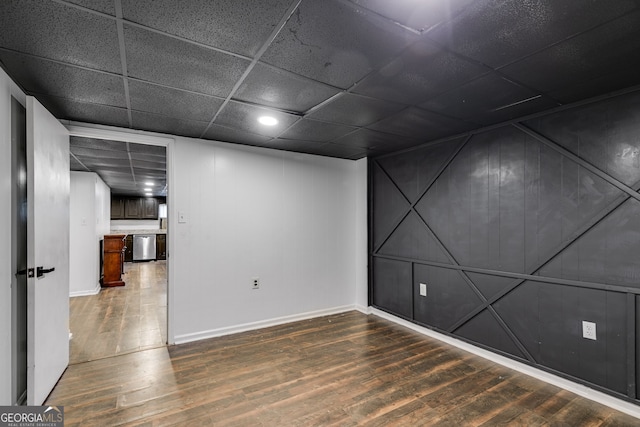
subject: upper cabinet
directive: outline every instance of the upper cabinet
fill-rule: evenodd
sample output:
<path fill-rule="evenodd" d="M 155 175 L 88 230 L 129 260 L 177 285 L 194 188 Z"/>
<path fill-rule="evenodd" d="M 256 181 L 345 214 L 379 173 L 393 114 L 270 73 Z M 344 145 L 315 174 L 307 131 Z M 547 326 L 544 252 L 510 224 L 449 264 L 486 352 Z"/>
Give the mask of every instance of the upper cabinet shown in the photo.
<path fill-rule="evenodd" d="M 116 196 L 112 196 L 111 201 L 111 220 L 124 219 L 158 219 L 159 203 L 158 199 L 154 198 L 143 198 Z"/>

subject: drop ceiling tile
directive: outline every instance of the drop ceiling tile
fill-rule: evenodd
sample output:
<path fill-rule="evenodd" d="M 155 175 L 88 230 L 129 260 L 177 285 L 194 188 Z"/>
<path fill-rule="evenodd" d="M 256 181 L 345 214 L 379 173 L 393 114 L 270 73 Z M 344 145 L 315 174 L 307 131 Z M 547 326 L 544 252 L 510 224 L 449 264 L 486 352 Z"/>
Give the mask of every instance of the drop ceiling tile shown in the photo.
<path fill-rule="evenodd" d="M 116 72 L 122 72 L 116 25 L 115 20 L 103 17 L 55 2 L 35 0 L 2 0 L 0 4 L 0 46 L 10 49 L 95 69 Z"/>
<path fill-rule="evenodd" d="M 86 172 L 87 170 L 75 157 L 70 155 L 70 170 L 73 171 L 81 171 Z"/>
<path fill-rule="evenodd" d="M 314 154 L 330 157 L 353 160 L 360 159 L 369 156 L 374 151 L 363 148 L 341 145 L 334 144 L 330 143 L 326 143 L 319 148 Z"/>
<path fill-rule="evenodd" d="M 420 139 L 426 142 L 437 138 L 462 132 L 475 127 L 473 124 L 451 118 L 446 117 L 415 107 L 410 107 L 388 118 L 367 127 L 373 130 Z"/>
<path fill-rule="evenodd" d="M 242 131 L 261 135 L 274 137 L 278 135 L 299 119 L 299 117 L 294 115 L 238 102 L 230 101 L 222 110 L 214 123 L 217 124 L 241 130 Z M 277 119 L 279 123 L 274 126 L 266 126 L 258 123 L 257 118 L 264 115 L 271 116 Z"/>
<path fill-rule="evenodd" d="M 136 111 L 132 111 L 132 116 L 133 128 L 143 130 L 168 134 L 184 136 L 198 138 L 206 128 L 208 122 L 185 120 Z"/>
<path fill-rule="evenodd" d="M 423 40 L 407 48 L 403 54 L 379 70 L 371 74 L 360 83 L 353 91 L 360 94 L 406 104 L 417 104 L 432 96 L 453 88 L 490 71 L 488 68 L 466 60 L 449 52 L 442 50 L 427 40 Z"/>
<path fill-rule="evenodd" d="M 428 33 L 429 37 L 449 47 L 457 52 L 493 67 L 500 67 L 524 57 L 546 47 L 626 13 L 636 7 L 633 1 L 594 0 L 589 2 L 577 1 L 539 0 L 534 1 L 510 0 L 481 0 L 474 3 L 455 19 Z"/>
<path fill-rule="evenodd" d="M 147 173 L 153 171 L 162 171 L 166 170 L 166 163 L 162 162 L 147 161 L 139 160 L 134 160 L 131 162 L 135 170 L 142 170 Z"/>
<path fill-rule="evenodd" d="M 311 141 L 326 142 L 340 137 L 357 129 L 354 127 L 318 121 L 305 118 L 295 123 L 292 127 L 286 130 L 280 137 L 286 139 L 297 139 Z"/>
<path fill-rule="evenodd" d="M 424 31 L 436 25 L 450 20 L 454 16 L 475 0 L 426 1 L 406 0 L 352 0 L 353 2 L 401 24 L 419 31 Z"/>
<path fill-rule="evenodd" d="M 254 0 L 218 0 L 214 3 L 208 0 L 191 0 L 187 2 L 177 2 L 173 0 L 122 0 L 124 18 L 162 31 L 232 52 L 249 56 L 254 56 L 266 41 L 278 22 L 283 18 L 291 2 L 290 0 L 262 0 L 258 3 Z"/>
<path fill-rule="evenodd" d="M 198 94 L 151 84 L 134 80 L 129 80 L 129 92 L 132 110 L 147 112 L 164 115 L 174 118 L 201 121 L 207 121 L 211 120 L 223 102 L 223 98 L 218 98 L 208 95 Z"/>
<path fill-rule="evenodd" d="M 205 139 L 216 141 L 238 143 L 248 145 L 263 145 L 273 138 L 271 137 L 252 133 L 233 128 L 215 124 L 212 124 L 204 136 Z"/>
<path fill-rule="evenodd" d="M 393 148 L 398 150 L 418 145 L 425 142 L 425 140 L 381 132 L 368 129 L 360 129 L 358 131 L 336 140 L 332 142 L 335 144 L 372 150 L 376 150 Z"/>
<path fill-rule="evenodd" d="M 249 64 L 249 61 L 145 30 L 125 25 L 124 29 L 128 71 L 129 76 L 140 79 L 173 87 L 221 97 L 226 97 Z"/>
<path fill-rule="evenodd" d="M 30 94 L 44 94 L 68 98 L 76 101 L 120 107 L 126 107 L 124 91 L 124 84 L 122 78 L 114 75 L 83 69 L 29 56 L 22 55 L 7 51 L 0 51 L 0 59 L 9 74 L 18 78 L 22 87 Z"/>
<path fill-rule="evenodd" d="M 640 84 L 637 68 L 624 68 L 613 72 L 609 74 L 603 74 L 594 78 L 563 87 L 557 90 L 548 93 L 549 97 L 562 103 L 567 104 L 605 94 Z"/>
<path fill-rule="evenodd" d="M 127 147 L 125 142 L 92 138 L 79 137 L 75 136 L 70 136 L 70 147 L 72 151 L 77 149 L 96 150 L 106 150 L 124 152 L 122 153 L 108 153 L 112 156 L 123 156 L 120 158 L 127 158 Z"/>
<path fill-rule="evenodd" d="M 115 16 L 115 4 L 114 0 L 66 0 L 70 3 L 76 4 L 90 9 L 109 14 Z"/>
<path fill-rule="evenodd" d="M 416 40 L 416 35 L 389 21 L 373 13 L 364 11 L 356 5 L 334 0 L 303 1 L 262 57 L 263 61 L 276 66 L 340 88 L 346 89 L 376 68 L 388 62 L 410 43 Z"/>
<path fill-rule="evenodd" d="M 233 98 L 236 99 L 284 110 L 294 111 L 302 113 L 340 92 L 341 91 L 329 86 L 291 73 L 286 71 L 258 63 L 250 73 L 239 88 Z"/>
<path fill-rule="evenodd" d="M 265 144 L 265 147 L 282 150 L 296 152 L 312 154 L 316 154 L 325 143 L 311 141 L 297 140 L 287 139 L 281 138 L 277 138 L 272 140 L 267 144 Z"/>
<path fill-rule="evenodd" d="M 306 117 L 315 119 L 344 124 L 358 126 L 365 126 L 373 123 L 387 116 L 395 113 L 406 107 L 405 105 L 349 93 L 343 93 L 318 109 L 307 115 Z"/>
<path fill-rule="evenodd" d="M 129 143 L 129 151 L 132 153 L 137 153 L 146 154 L 165 157 L 166 155 L 166 148 L 163 146 L 144 144 L 133 143 Z"/>
<path fill-rule="evenodd" d="M 618 19 L 591 31 L 565 41 L 500 70 L 508 76 L 544 92 L 560 91 L 609 75 L 618 73 L 622 70 L 637 70 L 640 64 L 640 10 L 622 18 Z M 636 73 L 635 85 L 640 82 L 640 74 Z"/>
<path fill-rule="evenodd" d="M 127 110 L 123 108 L 107 106 L 99 104 L 86 103 L 73 100 L 45 95 L 36 95 L 36 97 L 56 118 L 89 123 L 118 126 L 121 127 L 129 127 L 129 123 Z"/>
<path fill-rule="evenodd" d="M 70 145 L 70 151 L 79 158 L 94 158 L 98 157 L 112 159 L 128 160 L 129 158 L 127 151 L 117 151 L 105 149 L 86 148 L 81 146 Z"/>
<path fill-rule="evenodd" d="M 434 98 L 420 105 L 422 108 L 445 115 L 459 118 L 485 125 L 491 124 L 537 112 L 557 106 L 554 102 L 529 89 L 525 88 L 494 74 L 489 74 Z"/>
<path fill-rule="evenodd" d="M 143 153 L 130 152 L 129 154 L 131 159 L 134 160 L 150 161 L 162 163 L 166 163 L 166 156 L 162 155 L 151 154 Z"/>

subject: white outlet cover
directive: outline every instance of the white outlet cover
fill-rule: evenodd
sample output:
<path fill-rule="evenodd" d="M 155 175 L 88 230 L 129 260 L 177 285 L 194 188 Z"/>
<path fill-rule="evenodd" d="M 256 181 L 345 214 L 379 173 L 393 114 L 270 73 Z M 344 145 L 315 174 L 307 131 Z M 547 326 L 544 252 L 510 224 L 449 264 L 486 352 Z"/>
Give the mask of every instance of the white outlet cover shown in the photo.
<path fill-rule="evenodd" d="M 424 283 L 420 283 L 420 295 L 426 297 L 427 295 L 427 285 Z"/>
<path fill-rule="evenodd" d="M 596 327 L 596 323 L 587 321 L 582 321 L 583 338 L 593 340 L 597 340 Z"/>

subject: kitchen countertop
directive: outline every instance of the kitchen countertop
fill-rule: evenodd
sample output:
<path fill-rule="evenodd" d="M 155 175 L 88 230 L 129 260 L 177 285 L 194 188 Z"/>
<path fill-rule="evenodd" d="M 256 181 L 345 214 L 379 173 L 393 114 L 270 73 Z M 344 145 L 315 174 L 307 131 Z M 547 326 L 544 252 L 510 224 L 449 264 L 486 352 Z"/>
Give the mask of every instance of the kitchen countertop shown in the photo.
<path fill-rule="evenodd" d="M 140 230 L 111 230 L 109 234 L 112 235 L 123 235 L 144 234 L 166 234 L 167 230 L 165 229 L 157 229 L 153 230 L 149 229 L 144 229 Z"/>

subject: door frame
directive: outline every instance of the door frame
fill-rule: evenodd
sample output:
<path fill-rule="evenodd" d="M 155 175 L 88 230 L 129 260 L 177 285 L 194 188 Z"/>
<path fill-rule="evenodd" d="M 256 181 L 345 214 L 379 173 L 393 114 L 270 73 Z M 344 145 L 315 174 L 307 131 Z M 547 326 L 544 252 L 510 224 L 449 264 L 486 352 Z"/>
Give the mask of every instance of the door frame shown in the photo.
<path fill-rule="evenodd" d="M 166 150 L 167 186 L 167 196 L 166 200 L 168 216 L 167 237 L 167 345 L 175 344 L 174 317 L 174 294 L 173 290 L 174 276 L 173 260 L 174 242 L 172 230 L 176 230 L 176 215 L 172 215 L 173 197 L 171 189 L 175 188 L 174 181 L 174 170 L 173 163 L 175 139 L 168 135 L 161 135 L 140 131 L 129 130 L 115 127 L 66 121 L 62 121 L 71 136 L 118 141 L 157 146 L 164 146 Z"/>

